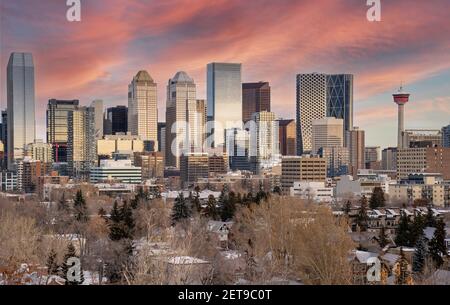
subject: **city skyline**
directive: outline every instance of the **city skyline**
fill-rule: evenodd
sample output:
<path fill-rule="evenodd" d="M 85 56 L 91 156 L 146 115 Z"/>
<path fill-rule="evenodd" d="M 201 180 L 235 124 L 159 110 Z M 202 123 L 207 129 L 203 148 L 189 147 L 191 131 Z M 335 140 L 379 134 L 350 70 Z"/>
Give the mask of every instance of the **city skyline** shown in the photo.
<path fill-rule="evenodd" d="M 244 4 L 234 1 L 219 1 L 213 4 L 200 1 L 186 9 L 183 1 L 149 4 L 144 7 L 138 1 L 130 1 L 126 4 L 111 0 L 109 5 L 83 4 L 83 20 L 79 23 L 70 23 L 65 20 L 66 5 L 54 5 L 47 1 L 38 2 L 21 0 L 12 2 L 1 1 L 2 17 L 1 69 L 5 70 L 9 54 L 14 51 L 25 51 L 33 53 L 36 67 L 36 107 L 37 137 L 45 139 L 45 106 L 49 99 L 79 99 L 82 105 L 88 105 L 93 99 L 103 99 L 106 107 L 127 104 L 127 85 L 138 70 L 145 69 L 154 77 L 156 83 L 163 84 L 177 71 L 184 70 L 196 80 L 199 98 L 206 98 L 206 64 L 210 62 L 242 62 L 242 82 L 268 81 L 272 88 L 272 107 L 279 118 L 292 119 L 295 108 L 295 75 L 299 73 L 347 73 L 355 75 L 354 125 L 366 131 L 366 145 L 394 146 L 396 142 L 396 109 L 391 96 L 403 80 L 405 90 L 411 93 L 411 105 L 406 111 L 405 128 L 426 128 L 439 129 L 448 123 L 450 96 L 447 88 L 450 77 L 450 57 L 444 29 L 449 28 L 450 21 L 442 17 L 450 6 L 448 1 L 435 1 L 411 5 L 408 1 L 398 1 L 384 5 L 382 23 L 369 23 L 365 18 L 367 6 L 359 1 L 323 1 L 313 6 L 301 1 L 265 2 L 258 17 Z M 295 23 L 306 16 L 309 22 L 321 21 L 316 27 L 297 35 L 296 30 L 303 23 Z M 160 114 L 164 114 L 166 99 L 163 89 L 158 94 L 158 109 Z M 0 96 L 2 109 L 6 108 L 6 90 L 2 74 Z M 130 17 L 106 27 L 110 19 L 119 20 L 123 13 Z M 241 30 L 230 29 L 228 21 L 230 16 Z M 396 18 L 399 14 L 411 16 L 408 24 Z M 275 14 L 284 16 L 283 22 L 269 20 Z M 146 20 L 147 15 L 158 11 L 157 17 Z M 95 52 L 100 44 L 107 46 L 102 52 Z M 330 22 L 340 24 L 329 30 Z M 49 26 L 57 27 L 58 31 L 48 31 Z M 261 18 L 266 18 L 264 25 L 260 25 Z M 183 52 L 173 51 L 182 47 Z"/>

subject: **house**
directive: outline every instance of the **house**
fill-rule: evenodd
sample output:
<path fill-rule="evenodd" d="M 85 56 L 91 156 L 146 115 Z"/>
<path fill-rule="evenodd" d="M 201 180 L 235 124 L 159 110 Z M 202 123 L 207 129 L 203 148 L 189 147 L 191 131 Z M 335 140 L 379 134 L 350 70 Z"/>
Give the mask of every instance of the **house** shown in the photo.
<path fill-rule="evenodd" d="M 218 237 L 220 247 L 225 248 L 223 249 L 228 249 L 228 244 L 230 231 L 233 224 L 233 222 L 212 221 L 208 221 L 208 231 L 212 233 Z"/>

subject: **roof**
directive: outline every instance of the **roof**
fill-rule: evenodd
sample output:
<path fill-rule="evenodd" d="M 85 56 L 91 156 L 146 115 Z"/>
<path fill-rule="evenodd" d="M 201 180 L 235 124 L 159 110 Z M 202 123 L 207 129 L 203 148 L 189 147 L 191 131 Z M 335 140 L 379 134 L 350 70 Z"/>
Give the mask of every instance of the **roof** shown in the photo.
<path fill-rule="evenodd" d="M 138 72 L 134 79 L 135 81 L 140 82 L 151 82 L 153 83 L 154 81 L 148 72 L 144 70 L 142 70 Z"/>
<path fill-rule="evenodd" d="M 180 71 L 175 74 L 175 75 L 171 80 L 172 83 L 194 83 L 194 81 L 187 73 L 183 71 Z"/>
<path fill-rule="evenodd" d="M 166 261 L 170 264 L 179 265 L 203 264 L 207 264 L 210 263 L 206 261 L 198 258 L 187 256 L 177 256 L 175 257 L 170 258 Z"/>
<path fill-rule="evenodd" d="M 377 253 L 362 251 L 357 251 L 359 250 L 355 251 L 355 256 L 358 260 L 360 263 L 364 263 L 365 264 L 369 258 L 376 257 L 378 257 L 378 255 Z"/>

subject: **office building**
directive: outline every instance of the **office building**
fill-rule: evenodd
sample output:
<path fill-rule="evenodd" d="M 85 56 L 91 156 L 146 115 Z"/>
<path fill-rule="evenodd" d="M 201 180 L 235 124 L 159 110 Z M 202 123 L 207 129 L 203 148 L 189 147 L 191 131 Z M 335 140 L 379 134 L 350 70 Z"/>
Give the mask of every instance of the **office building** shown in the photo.
<path fill-rule="evenodd" d="M 242 92 L 241 69 L 241 64 L 227 63 L 211 63 L 207 65 L 207 104 L 208 130 L 208 147 L 220 147 L 225 145 L 225 130 L 233 128 L 242 128 Z"/>
<path fill-rule="evenodd" d="M 442 146 L 445 147 L 450 147 L 450 125 L 443 127 L 441 131 L 442 135 Z"/>
<path fill-rule="evenodd" d="M 130 151 L 131 153 L 138 152 L 144 152 L 144 143 L 139 136 L 129 134 L 104 135 L 103 139 L 97 140 L 97 156 L 106 156 L 109 158 L 111 158 L 115 152 L 124 151 Z"/>
<path fill-rule="evenodd" d="M 160 152 L 144 152 L 140 153 L 135 151 L 134 156 L 134 164 L 142 169 L 142 179 L 144 180 L 156 178 L 164 178 L 164 166 L 165 168 L 164 159 L 164 154 Z"/>
<path fill-rule="evenodd" d="M 348 74 L 329 75 L 325 74 L 311 73 L 313 74 L 298 74 L 296 83 L 297 93 L 296 99 L 297 103 L 297 154 L 301 155 L 312 151 L 312 121 L 316 119 L 321 119 L 325 117 L 333 117 L 344 120 L 343 139 L 345 139 L 345 133 L 353 128 L 353 76 Z"/>
<path fill-rule="evenodd" d="M 349 152 L 348 148 L 340 146 L 332 146 L 330 147 L 324 147 L 320 148 L 318 152 L 320 156 L 326 160 L 327 166 L 327 177 L 331 178 L 340 176 L 345 175 L 349 173 Z"/>
<path fill-rule="evenodd" d="M 353 127 L 353 129 L 347 132 L 347 139 L 346 141 L 349 152 L 349 173 L 354 176 L 356 175 L 358 170 L 365 168 L 365 131 L 360 129 L 357 127 Z"/>
<path fill-rule="evenodd" d="M 7 168 L 7 163 L 8 149 L 7 144 L 8 146 L 8 139 L 7 116 L 7 112 L 6 110 L 1 112 L 2 121 L 0 134 L 4 147 L 4 154 L 2 160 L 0 160 L 2 170 Z"/>
<path fill-rule="evenodd" d="M 343 147 L 344 142 L 343 137 L 343 120 L 329 117 L 325 118 L 319 119 L 312 121 L 312 151 L 315 155 L 319 150 L 320 148 Z"/>
<path fill-rule="evenodd" d="M 109 182 L 113 181 L 128 184 L 138 184 L 142 183 L 141 168 L 132 165 L 131 160 L 102 160 L 99 167 L 92 167 L 90 171 L 90 182 L 93 183 Z"/>
<path fill-rule="evenodd" d="M 286 156 L 282 157 L 281 165 L 282 169 L 281 176 L 281 180 L 282 190 L 284 194 L 290 194 L 290 189 L 296 181 L 313 181 L 322 182 L 326 181 L 327 175 L 327 170 L 326 159 L 316 156 L 305 155 L 303 156 Z"/>
<path fill-rule="evenodd" d="M 198 178 L 208 178 L 209 174 L 209 160 L 208 153 L 189 153 L 189 154 L 181 156 L 180 161 L 180 171 L 181 181 L 183 185 L 191 184 L 196 183 Z"/>
<path fill-rule="evenodd" d="M 128 131 L 128 108 L 125 106 L 117 106 L 115 107 L 107 108 L 104 123 L 104 135 L 115 135 L 119 133 L 126 134 Z"/>
<path fill-rule="evenodd" d="M 333 200 L 333 187 L 325 187 L 325 182 L 303 181 L 295 181 L 293 185 L 290 190 L 290 196 L 299 198 L 299 199 L 311 201 L 318 203 L 331 203 Z"/>
<path fill-rule="evenodd" d="M 254 113 L 261 112 L 271 112 L 271 88 L 268 82 L 259 82 L 255 83 L 242 83 L 242 118 L 244 123 L 245 123 L 251 120 Z"/>
<path fill-rule="evenodd" d="M 95 109 L 92 107 L 79 107 L 76 109 L 68 112 L 68 140 L 67 159 L 69 175 L 72 177 L 83 180 L 88 178 L 91 167 L 95 165 L 97 160 L 97 153 L 95 133 Z"/>
<path fill-rule="evenodd" d="M 52 157 L 54 162 L 67 162 L 68 129 L 68 118 L 69 112 L 79 107 L 79 100 L 60 100 L 52 99 L 48 101 L 46 116 L 46 125 L 47 143 L 52 145 Z"/>
<path fill-rule="evenodd" d="M 292 156 L 296 155 L 296 125 L 295 120 L 289 119 L 291 120 L 286 120 L 280 119 L 278 120 L 279 134 L 279 143 L 280 151 L 281 155 L 286 156 Z"/>
<path fill-rule="evenodd" d="M 388 147 L 388 148 L 382 150 L 382 169 L 385 170 L 397 170 L 397 147 Z"/>
<path fill-rule="evenodd" d="M 131 134 L 140 136 L 143 141 L 147 143 L 148 150 L 158 151 L 157 132 L 158 115 L 157 100 L 157 85 L 147 71 L 139 71 L 130 84 L 128 92 L 128 130 Z"/>
<path fill-rule="evenodd" d="M 7 116 L 8 134 L 7 138 L 8 142 L 7 146 L 8 152 L 8 169 L 15 170 L 14 164 L 16 160 L 24 158 L 25 152 L 25 146 L 35 140 L 36 131 L 35 126 L 35 85 L 33 55 L 29 53 L 11 53 L 7 67 Z"/>
<path fill-rule="evenodd" d="M 159 148 L 159 152 L 161 152 L 165 155 L 166 131 L 166 123 L 164 122 L 159 122 L 158 125 L 158 138 Z"/>
<path fill-rule="evenodd" d="M 436 130 L 414 129 L 410 129 L 403 132 L 403 142 L 404 140 L 403 147 L 406 148 L 415 148 L 438 147 L 442 146 L 442 135 L 441 130 Z"/>
<path fill-rule="evenodd" d="M 229 168 L 229 159 L 227 154 L 226 153 L 218 154 L 214 153 L 214 154 L 208 156 L 208 164 L 209 168 L 208 170 L 209 174 L 224 174 L 228 172 Z"/>
<path fill-rule="evenodd" d="M 365 147 L 365 158 L 366 164 L 368 163 L 375 162 L 379 162 L 381 159 L 381 148 L 378 146 L 369 146 Z"/>
<path fill-rule="evenodd" d="M 104 126 L 104 113 L 103 108 L 104 110 L 103 104 L 103 100 L 95 100 L 91 103 L 90 107 L 94 108 L 94 124 L 95 132 L 94 130 L 95 139 L 101 139 L 103 136 Z"/>
<path fill-rule="evenodd" d="M 406 179 L 410 174 L 427 173 L 440 173 L 445 181 L 450 179 L 450 148 L 436 147 L 430 147 L 428 148 L 407 148 L 398 150 L 397 155 L 397 179 Z"/>
<path fill-rule="evenodd" d="M 250 138 L 249 131 L 235 128 L 233 129 L 226 130 L 226 150 L 229 157 L 229 165 L 231 170 L 235 171 L 240 170 L 244 171 L 249 171 L 251 170 L 249 153 L 250 149 Z"/>

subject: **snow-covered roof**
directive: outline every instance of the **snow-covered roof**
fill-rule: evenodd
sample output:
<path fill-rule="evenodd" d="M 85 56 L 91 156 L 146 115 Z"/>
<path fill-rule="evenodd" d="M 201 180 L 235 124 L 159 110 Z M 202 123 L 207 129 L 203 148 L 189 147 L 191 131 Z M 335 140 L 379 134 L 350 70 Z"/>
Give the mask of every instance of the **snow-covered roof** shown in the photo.
<path fill-rule="evenodd" d="M 390 266 L 394 266 L 396 262 L 397 262 L 400 257 L 400 256 L 395 254 L 389 253 L 387 253 L 380 257 L 384 260 L 387 261 Z"/>
<path fill-rule="evenodd" d="M 367 263 L 367 260 L 372 257 L 378 257 L 378 255 L 377 253 L 362 251 L 357 250 L 356 252 L 355 250 L 355 255 L 359 262 L 364 264 Z"/>
<path fill-rule="evenodd" d="M 173 257 L 166 260 L 170 264 L 179 265 L 183 265 L 202 264 L 207 264 L 210 262 L 201 259 L 189 256 L 175 256 L 177 257 Z"/>

